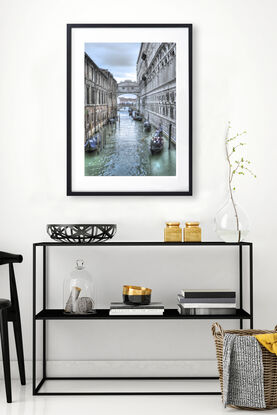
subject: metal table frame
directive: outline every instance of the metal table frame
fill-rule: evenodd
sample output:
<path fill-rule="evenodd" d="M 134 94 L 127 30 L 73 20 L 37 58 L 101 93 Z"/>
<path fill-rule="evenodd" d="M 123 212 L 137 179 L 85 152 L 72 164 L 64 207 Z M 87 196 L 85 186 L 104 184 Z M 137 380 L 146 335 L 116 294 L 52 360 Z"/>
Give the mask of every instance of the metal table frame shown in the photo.
<path fill-rule="evenodd" d="M 170 391 L 166 392 L 57 392 L 41 392 L 40 389 L 47 380 L 127 380 L 142 380 L 146 379 L 169 380 L 207 380 L 218 379 L 218 377 L 47 377 L 47 336 L 46 321 L 53 320 L 126 320 L 130 319 L 145 320 L 179 320 L 202 319 L 210 319 L 214 320 L 221 319 L 238 319 L 240 322 L 240 327 L 242 330 L 244 319 L 249 320 L 250 324 L 250 328 L 253 328 L 253 244 L 249 242 L 232 243 L 216 242 L 182 243 L 148 242 L 109 242 L 85 244 L 49 242 L 33 243 L 33 390 L 33 395 L 219 395 L 221 392 L 174 392 Z M 100 249 L 100 247 L 132 246 L 136 247 L 143 246 L 181 246 L 185 248 L 187 246 L 217 246 L 221 247 L 230 246 L 234 246 L 238 248 L 239 252 L 239 294 L 240 306 L 235 315 L 208 315 L 188 316 L 180 315 L 176 309 L 165 309 L 164 316 L 109 316 L 109 309 L 99 309 L 95 315 L 65 315 L 61 309 L 47 309 L 47 247 L 90 246 L 96 249 Z M 38 314 L 36 308 L 37 292 L 37 248 L 41 247 L 43 251 L 43 280 L 42 289 L 43 287 L 42 300 L 43 307 Z M 243 247 L 248 248 L 249 266 L 249 313 L 243 309 Z M 38 384 L 36 380 L 36 327 L 37 321 L 42 321 L 43 327 L 42 338 L 42 377 Z"/>

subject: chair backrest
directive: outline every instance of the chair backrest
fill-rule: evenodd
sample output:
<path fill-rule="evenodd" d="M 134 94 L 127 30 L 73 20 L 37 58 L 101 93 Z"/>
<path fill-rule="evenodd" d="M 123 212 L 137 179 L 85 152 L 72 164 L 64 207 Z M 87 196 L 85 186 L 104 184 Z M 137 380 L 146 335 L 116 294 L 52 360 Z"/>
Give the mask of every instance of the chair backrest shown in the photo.
<path fill-rule="evenodd" d="M 13 264 L 14 263 L 20 263 L 24 260 L 22 255 L 17 255 L 1 251 L 0 252 L 0 265 L 9 264 L 9 273 L 10 291 L 11 307 L 9 310 L 9 319 L 13 319 L 13 314 L 14 312 L 19 313 L 19 310 L 18 297 L 14 271 Z"/>
<path fill-rule="evenodd" d="M 0 265 L 16 263 L 20 263 L 24 260 L 23 259 L 22 255 L 17 255 L 1 251 L 0 252 Z"/>

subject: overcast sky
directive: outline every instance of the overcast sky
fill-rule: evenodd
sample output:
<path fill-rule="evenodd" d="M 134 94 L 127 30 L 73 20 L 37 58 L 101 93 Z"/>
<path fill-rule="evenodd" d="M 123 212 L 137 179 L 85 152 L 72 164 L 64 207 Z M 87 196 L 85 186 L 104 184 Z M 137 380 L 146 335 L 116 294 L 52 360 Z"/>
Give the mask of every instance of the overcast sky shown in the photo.
<path fill-rule="evenodd" d="M 117 82 L 121 82 L 127 79 L 134 81 L 136 81 L 136 63 L 141 43 L 85 43 L 85 51 L 90 57 L 100 68 L 104 69 L 108 69 L 113 75 Z"/>

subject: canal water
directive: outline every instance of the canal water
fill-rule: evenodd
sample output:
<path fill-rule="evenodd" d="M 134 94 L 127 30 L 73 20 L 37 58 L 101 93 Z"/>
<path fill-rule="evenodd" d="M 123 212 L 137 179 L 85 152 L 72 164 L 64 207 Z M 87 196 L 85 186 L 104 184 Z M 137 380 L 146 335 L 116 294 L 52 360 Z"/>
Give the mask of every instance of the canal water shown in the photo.
<path fill-rule="evenodd" d="M 168 147 L 168 140 L 164 137 L 164 148 L 162 152 L 157 154 L 151 154 L 150 147 L 151 138 L 155 131 L 153 126 L 151 132 L 145 132 L 143 126 L 143 122 L 133 120 L 126 109 L 119 111 L 120 121 L 116 121 L 116 125 L 108 125 L 104 127 L 106 130 L 106 144 L 100 152 L 85 153 L 85 176 L 176 176 L 176 150 L 173 143 L 169 151 Z"/>

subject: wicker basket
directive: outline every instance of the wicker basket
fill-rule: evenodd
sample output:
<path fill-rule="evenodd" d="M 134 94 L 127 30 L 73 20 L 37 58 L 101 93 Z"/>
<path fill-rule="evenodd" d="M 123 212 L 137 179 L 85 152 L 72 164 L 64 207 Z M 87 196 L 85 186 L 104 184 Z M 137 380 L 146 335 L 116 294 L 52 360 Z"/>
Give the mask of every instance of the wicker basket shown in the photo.
<path fill-rule="evenodd" d="M 277 407 L 277 356 L 274 354 L 268 351 L 265 347 L 261 345 L 264 370 L 264 393 L 265 397 L 266 409 L 272 409 Z M 241 336 L 248 335 L 252 335 L 268 333 L 275 333 L 277 330 L 277 326 L 275 327 L 275 331 L 259 330 L 247 329 L 249 330 L 228 330 L 224 331 L 218 323 L 214 323 L 212 326 L 212 333 L 215 341 L 219 375 L 221 390 L 223 395 L 223 341 L 225 333 L 229 333 L 236 334 Z M 249 409 L 251 408 L 232 406 L 241 409 Z"/>

